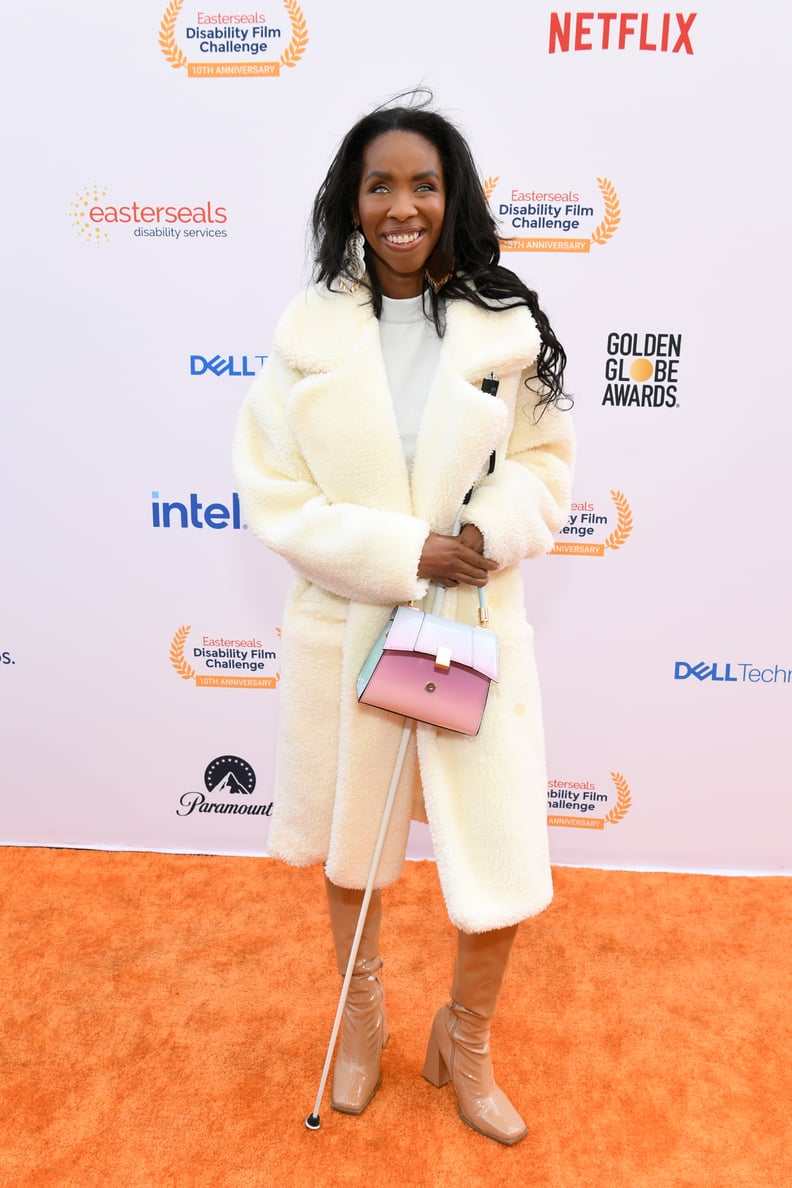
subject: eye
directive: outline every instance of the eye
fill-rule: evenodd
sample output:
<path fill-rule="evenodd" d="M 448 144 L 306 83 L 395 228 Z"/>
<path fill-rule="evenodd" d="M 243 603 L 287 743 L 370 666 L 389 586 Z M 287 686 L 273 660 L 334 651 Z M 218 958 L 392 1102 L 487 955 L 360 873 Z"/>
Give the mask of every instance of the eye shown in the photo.
<path fill-rule="evenodd" d="M 418 191 L 426 190 L 431 192 L 436 189 L 434 183 L 428 182 L 424 182 L 419 184 L 417 188 Z"/>
<path fill-rule="evenodd" d="M 385 183 L 381 182 L 371 187 L 369 193 L 387 193 L 387 188 Z"/>

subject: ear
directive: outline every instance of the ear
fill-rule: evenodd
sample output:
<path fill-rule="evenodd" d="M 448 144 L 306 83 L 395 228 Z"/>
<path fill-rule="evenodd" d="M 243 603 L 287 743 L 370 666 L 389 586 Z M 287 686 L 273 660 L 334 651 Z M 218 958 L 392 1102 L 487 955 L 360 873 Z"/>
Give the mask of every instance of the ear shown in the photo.
<path fill-rule="evenodd" d="M 359 210 L 356 204 L 355 206 L 352 207 L 352 218 L 353 224 L 356 229 L 360 227 L 360 223 Z"/>

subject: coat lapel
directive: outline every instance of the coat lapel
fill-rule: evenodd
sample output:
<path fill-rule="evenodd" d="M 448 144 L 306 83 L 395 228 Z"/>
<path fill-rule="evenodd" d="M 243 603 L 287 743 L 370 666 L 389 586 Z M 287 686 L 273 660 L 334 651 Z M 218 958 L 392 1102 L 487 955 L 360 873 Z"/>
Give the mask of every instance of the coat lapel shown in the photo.
<path fill-rule="evenodd" d="M 459 300 L 449 305 L 447 326 L 436 375 L 428 396 L 418 438 L 411 485 L 413 513 L 427 520 L 435 531 L 448 532 L 452 528 L 465 494 L 486 468 L 492 451 L 504 448 L 512 417 L 505 397 L 509 388 L 514 388 L 514 376 L 534 361 L 540 345 L 539 333 L 526 307 L 491 312 Z M 496 399 L 480 390 L 481 380 L 493 370 L 502 383 Z"/>
<path fill-rule="evenodd" d="M 304 457 L 322 491 L 332 502 L 349 502 L 373 508 L 411 514 L 411 505 L 408 473 L 388 385 L 380 343 L 379 327 L 364 293 L 346 294 L 309 290 L 310 299 L 297 307 L 297 317 L 280 331 L 276 344 L 289 362 L 304 374 L 289 396 L 288 417 Z"/>

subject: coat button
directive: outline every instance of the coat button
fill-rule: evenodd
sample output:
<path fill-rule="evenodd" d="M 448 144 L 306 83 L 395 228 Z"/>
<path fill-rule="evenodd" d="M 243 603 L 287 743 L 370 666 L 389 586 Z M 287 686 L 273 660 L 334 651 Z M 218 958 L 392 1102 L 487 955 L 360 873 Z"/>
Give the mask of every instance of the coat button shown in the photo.
<path fill-rule="evenodd" d="M 425 691 L 431 693 L 436 690 L 436 684 L 429 682 L 425 687 Z"/>

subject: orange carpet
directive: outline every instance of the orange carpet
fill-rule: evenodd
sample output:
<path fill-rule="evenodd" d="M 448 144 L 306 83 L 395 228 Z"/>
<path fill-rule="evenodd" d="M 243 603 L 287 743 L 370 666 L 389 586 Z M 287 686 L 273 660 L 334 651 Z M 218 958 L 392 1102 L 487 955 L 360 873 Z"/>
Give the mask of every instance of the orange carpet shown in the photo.
<path fill-rule="evenodd" d="M 401 883 L 385 892 L 383 956 L 392 1037 L 383 1059 L 383 1085 L 368 1110 L 358 1119 L 337 1114 L 324 1101 L 321 1132 L 309 1133 L 303 1123 L 313 1104 L 338 992 L 319 870 L 297 871 L 267 860 L 7 848 L 0 850 L 0 887 L 3 917 L 0 1179 L 2 1186 L 132 1186 L 546 1185 L 552 1188 L 672 1186 L 779 1188 L 792 1184 L 790 1005 L 790 880 L 556 870 L 556 900 L 547 912 L 521 929 L 493 1034 L 493 1053 L 499 1080 L 529 1122 L 529 1137 L 512 1149 L 485 1139 L 459 1122 L 452 1086 L 437 1091 L 420 1076 L 431 1016 L 448 991 L 454 945 L 431 863 L 409 864 Z"/>

